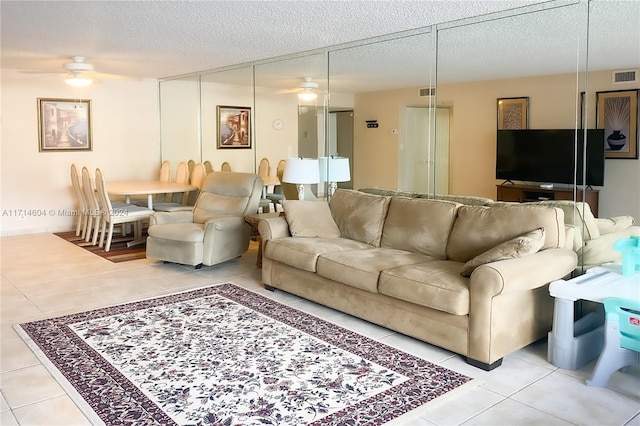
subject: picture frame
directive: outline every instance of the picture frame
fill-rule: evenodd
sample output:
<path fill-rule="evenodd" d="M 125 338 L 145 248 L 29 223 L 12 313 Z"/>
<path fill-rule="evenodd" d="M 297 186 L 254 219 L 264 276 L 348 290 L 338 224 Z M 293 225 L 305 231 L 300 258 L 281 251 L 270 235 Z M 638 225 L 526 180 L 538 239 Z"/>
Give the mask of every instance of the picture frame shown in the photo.
<path fill-rule="evenodd" d="M 605 130 L 605 159 L 638 159 L 638 151 L 639 139 L 638 135 L 639 117 L 639 109 L 638 111 L 640 89 L 596 92 L 596 128 Z"/>
<path fill-rule="evenodd" d="M 528 119 L 529 97 L 519 97 L 515 98 L 497 98 L 497 130 L 507 130 L 528 129 Z"/>
<path fill-rule="evenodd" d="M 217 105 L 217 149 L 250 149 L 252 146 L 251 119 L 251 107 L 227 106 Z"/>
<path fill-rule="evenodd" d="M 39 152 L 54 151 L 92 151 L 91 99 L 79 99 L 37 98 L 38 120 Z"/>

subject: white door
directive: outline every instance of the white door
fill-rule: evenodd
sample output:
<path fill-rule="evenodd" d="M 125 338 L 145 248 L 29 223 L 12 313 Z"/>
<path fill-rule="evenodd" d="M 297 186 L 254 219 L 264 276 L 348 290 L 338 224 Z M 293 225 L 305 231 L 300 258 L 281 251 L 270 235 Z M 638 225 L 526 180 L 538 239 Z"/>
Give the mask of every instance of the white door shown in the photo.
<path fill-rule="evenodd" d="M 399 189 L 410 192 L 447 194 L 449 189 L 449 121 L 450 112 L 449 108 L 417 107 L 411 106 L 403 108 L 401 121 L 402 127 L 400 132 L 401 138 L 398 169 L 398 175 Z M 434 113 L 434 117 L 429 118 Z M 431 125 L 435 121 L 435 126 Z"/>

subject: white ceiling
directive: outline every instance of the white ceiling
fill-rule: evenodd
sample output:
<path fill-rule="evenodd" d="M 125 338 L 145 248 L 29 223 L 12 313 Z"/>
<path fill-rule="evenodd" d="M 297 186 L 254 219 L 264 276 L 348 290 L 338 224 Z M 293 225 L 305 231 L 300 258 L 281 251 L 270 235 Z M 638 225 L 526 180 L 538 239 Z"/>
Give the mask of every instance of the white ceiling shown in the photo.
<path fill-rule="evenodd" d="M 327 1 L 323 0 L 311 1 L 52 1 L 20 1 L 2 0 L 0 4 L 2 67 L 26 71 L 59 72 L 72 55 L 84 56 L 100 72 L 140 78 L 163 78 L 325 47 L 352 41 L 538 3 L 544 0 L 422 1 Z"/>
<path fill-rule="evenodd" d="M 402 0 L 388 1 L 350 0 L 174 1 L 22 1 L 0 0 L 2 68 L 40 72 L 59 73 L 71 56 L 81 55 L 100 72 L 135 78 L 164 78 L 295 53 L 448 22 L 453 29 L 438 32 L 438 82 L 466 81 L 573 72 L 584 57 L 585 2 L 577 5 L 567 0 L 478 0 Z M 428 69 L 433 66 L 433 54 L 425 51 L 430 39 L 428 35 L 368 45 L 335 54 L 332 64 L 332 89 L 344 92 L 366 90 L 430 84 Z M 640 67 L 640 0 L 596 0 L 591 2 L 589 52 L 589 69 L 624 69 Z M 312 61 L 298 60 L 261 68 L 264 84 L 266 78 L 279 79 L 283 87 L 291 87 L 312 69 L 324 69 Z M 488 24 L 457 26 L 454 21 L 527 6 L 537 7 L 538 2 L 547 10 L 535 14 L 517 13 L 507 19 L 493 20 Z"/>

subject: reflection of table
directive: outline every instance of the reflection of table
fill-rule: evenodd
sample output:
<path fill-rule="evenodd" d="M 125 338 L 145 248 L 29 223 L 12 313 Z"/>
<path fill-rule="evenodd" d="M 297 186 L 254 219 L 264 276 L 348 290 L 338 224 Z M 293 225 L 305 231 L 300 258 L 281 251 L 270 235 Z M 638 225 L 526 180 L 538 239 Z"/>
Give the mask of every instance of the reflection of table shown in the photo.
<path fill-rule="evenodd" d="M 153 195 L 171 193 L 189 192 L 198 188 L 188 184 L 183 184 L 171 182 L 130 180 L 128 181 L 111 181 L 107 182 L 107 192 L 112 195 L 126 196 L 126 202 L 129 203 L 131 195 L 147 195 L 148 199 L 148 208 L 153 209 Z"/>
<path fill-rule="evenodd" d="M 260 176 L 263 181 L 264 184 L 262 192 L 262 199 L 266 198 L 267 192 L 267 187 L 272 186 L 278 186 L 281 184 L 279 178 L 276 176 Z"/>
<path fill-rule="evenodd" d="M 568 281 L 560 280 L 551 283 L 549 289 L 551 296 L 555 297 L 553 328 L 549 334 L 548 347 L 548 358 L 550 362 L 561 368 L 576 370 L 597 357 L 601 351 L 603 346 L 604 332 L 603 328 L 604 316 L 602 311 L 590 313 L 574 322 L 574 302 L 578 300 L 586 300 L 601 303 L 608 297 L 618 297 L 635 300 L 640 299 L 640 272 L 627 277 L 613 271 L 616 267 L 595 267 L 590 269 L 584 274 Z"/>
<path fill-rule="evenodd" d="M 256 229 L 257 229 L 260 220 L 277 217 L 284 215 L 284 212 L 275 212 L 271 213 L 265 213 L 248 215 L 244 216 L 244 220 L 251 225 Z M 257 258 L 256 265 L 261 268 L 262 266 L 262 243 L 261 238 L 259 232 L 257 235 L 258 249 L 258 253 Z"/>

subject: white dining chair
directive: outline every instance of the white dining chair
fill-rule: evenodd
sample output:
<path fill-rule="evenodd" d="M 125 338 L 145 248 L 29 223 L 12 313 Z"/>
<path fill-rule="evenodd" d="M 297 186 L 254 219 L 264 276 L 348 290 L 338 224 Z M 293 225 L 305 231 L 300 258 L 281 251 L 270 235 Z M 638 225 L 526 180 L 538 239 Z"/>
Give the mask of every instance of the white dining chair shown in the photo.
<path fill-rule="evenodd" d="M 86 213 L 86 222 L 84 236 L 86 242 L 90 241 L 93 245 L 97 244 L 97 239 L 101 217 L 100 212 L 100 208 L 93 181 L 90 173 L 87 167 L 83 165 L 82 172 L 82 187 L 87 206 Z"/>
<path fill-rule="evenodd" d="M 95 174 L 96 187 L 101 207 L 101 234 L 99 247 L 104 247 L 104 252 L 109 252 L 112 241 L 114 226 L 116 224 L 122 224 L 133 223 L 134 227 L 134 238 L 140 238 L 142 235 L 142 221 L 147 220 L 154 211 L 150 209 L 131 204 L 123 204 L 116 208 L 112 204 L 107 192 L 106 184 L 101 170 L 97 168 Z M 106 243 L 105 240 L 105 233 L 106 235 Z"/>
<path fill-rule="evenodd" d="M 71 176 L 72 184 L 78 205 L 77 213 L 77 221 L 75 235 L 83 239 L 85 238 L 87 216 L 87 205 L 80 180 L 80 177 L 78 167 L 76 163 L 71 163 Z"/>

